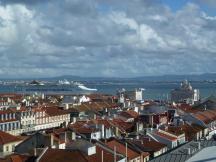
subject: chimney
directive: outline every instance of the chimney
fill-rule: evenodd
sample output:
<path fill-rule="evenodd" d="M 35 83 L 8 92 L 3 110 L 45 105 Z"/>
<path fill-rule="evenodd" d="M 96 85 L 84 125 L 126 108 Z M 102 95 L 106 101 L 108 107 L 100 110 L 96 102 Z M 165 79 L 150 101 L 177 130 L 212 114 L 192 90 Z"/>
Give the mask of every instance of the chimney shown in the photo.
<path fill-rule="evenodd" d="M 139 122 L 137 122 L 136 125 L 136 130 L 138 134 L 139 131 Z"/>
<path fill-rule="evenodd" d="M 65 143 L 67 143 L 67 131 L 65 131 L 64 136 L 65 140 L 64 138 Z"/>
<path fill-rule="evenodd" d="M 97 117 L 96 113 L 95 115 L 94 113 L 94 119 L 98 118 Z"/>
<path fill-rule="evenodd" d="M 72 132 L 72 140 L 74 140 L 75 142 L 76 138 L 76 133 L 74 132 Z"/>
<path fill-rule="evenodd" d="M 37 150 L 38 149 L 34 148 L 34 155 L 36 158 L 37 154 Z"/>
<path fill-rule="evenodd" d="M 50 135 L 50 146 L 51 148 L 54 144 L 54 136 L 52 132 Z"/>
<path fill-rule="evenodd" d="M 42 93 L 41 98 L 44 99 L 45 99 L 45 95 L 46 94 Z"/>
<path fill-rule="evenodd" d="M 116 135 L 117 137 L 119 133 L 119 128 L 118 127 L 114 127 L 116 128 L 116 133 L 115 131 Z"/>
<path fill-rule="evenodd" d="M 67 102 L 65 105 L 65 109 L 68 110 L 69 108 L 69 104 Z"/>
<path fill-rule="evenodd" d="M 101 127 L 102 133 L 102 138 L 105 138 L 106 134 L 105 128 L 104 124 L 101 125 L 102 129 Z"/>
<path fill-rule="evenodd" d="M 73 124 L 76 123 L 76 117 L 71 118 L 74 120 L 72 122 Z"/>
<path fill-rule="evenodd" d="M 191 149 L 189 148 L 185 148 L 184 150 L 187 155 L 190 155 L 191 153 Z"/>
<path fill-rule="evenodd" d="M 198 150 L 202 149 L 201 148 L 200 142 L 195 142 L 195 146 L 196 145 Z"/>

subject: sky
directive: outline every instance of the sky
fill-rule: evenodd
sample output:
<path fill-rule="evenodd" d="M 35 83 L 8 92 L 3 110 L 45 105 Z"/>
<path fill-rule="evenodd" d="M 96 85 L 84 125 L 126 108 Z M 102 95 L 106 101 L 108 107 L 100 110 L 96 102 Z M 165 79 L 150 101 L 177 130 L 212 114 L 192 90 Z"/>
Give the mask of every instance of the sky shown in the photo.
<path fill-rule="evenodd" d="M 93 77 L 126 77 L 147 76 L 171 74 L 190 74 L 215 73 L 216 51 L 216 0 L 210 0 L 117 0 L 20 0 L 0 0 L 0 78 L 45 77 L 49 77 L 65 75 L 69 75 Z"/>

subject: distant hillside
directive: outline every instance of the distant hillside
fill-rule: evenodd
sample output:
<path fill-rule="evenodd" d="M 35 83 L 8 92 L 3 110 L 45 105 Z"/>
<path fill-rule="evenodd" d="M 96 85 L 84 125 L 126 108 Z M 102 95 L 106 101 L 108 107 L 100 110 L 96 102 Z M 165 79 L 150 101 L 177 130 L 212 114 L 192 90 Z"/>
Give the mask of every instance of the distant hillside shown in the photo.
<path fill-rule="evenodd" d="M 155 76 L 139 77 L 133 79 L 136 79 L 146 81 L 181 81 L 186 79 L 192 81 L 201 81 L 212 80 L 216 80 L 216 73 L 205 73 L 207 74 L 194 75 L 196 74 L 192 75 L 167 75 L 159 76 Z"/>
<path fill-rule="evenodd" d="M 126 80 L 137 81 L 167 81 L 165 82 L 174 81 L 181 81 L 186 79 L 192 81 L 201 81 L 212 80 L 216 80 L 216 73 L 205 73 L 207 74 L 193 75 L 171 75 L 153 76 L 147 76 L 139 77 L 129 78 L 105 77 L 87 77 L 73 76 L 67 75 L 56 77 L 50 78 L 48 79 L 58 80 L 65 79 L 72 80 L 76 80 L 83 81 L 81 80 L 87 81 L 98 80 L 96 81 L 119 80 L 123 80 L 128 81 Z"/>
<path fill-rule="evenodd" d="M 62 80 L 64 79 L 76 81 L 136 81 L 161 82 L 168 82 L 181 81 L 186 79 L 190 81 L 216 81 L 216 73 L 204 73 L 206 74 L 195 75 L 197 74 L 191 75 L 171 75 L 153 76 L 145 76 L 129 78 L 111 77 L 85 77 L 70 75 L 66 75 L 54 77 L 46 78 L 13 78 L 15 79 L 10 78 L 0 79 L 3 80 L 51 80 Z"/>

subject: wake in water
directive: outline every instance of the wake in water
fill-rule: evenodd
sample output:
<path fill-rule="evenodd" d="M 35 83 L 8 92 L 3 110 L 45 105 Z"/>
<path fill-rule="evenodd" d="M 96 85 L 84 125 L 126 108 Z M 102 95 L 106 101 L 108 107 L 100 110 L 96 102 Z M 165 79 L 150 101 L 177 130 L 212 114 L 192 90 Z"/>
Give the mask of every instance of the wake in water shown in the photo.
<path fill-rule="evenodd" d="M 97 89 L 95 89 L 89 88 L 83 85 L 78 85 L 79 88 L 83 90 L 92 91 L 97 91 Z"/>

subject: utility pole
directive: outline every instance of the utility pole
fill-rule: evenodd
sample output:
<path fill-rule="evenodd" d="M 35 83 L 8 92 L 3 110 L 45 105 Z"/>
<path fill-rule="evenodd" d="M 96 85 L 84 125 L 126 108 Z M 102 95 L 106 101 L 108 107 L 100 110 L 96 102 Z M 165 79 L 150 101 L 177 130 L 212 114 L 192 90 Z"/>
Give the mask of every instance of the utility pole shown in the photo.
<path fill-rule="evenodd" d="M 101 154 L 102 158 L 102 162 L 104 162 L 104 161 L 103 157 L 104 159 L 103 154 L 103 149 L 101 153 L 102 155 Z"/>

